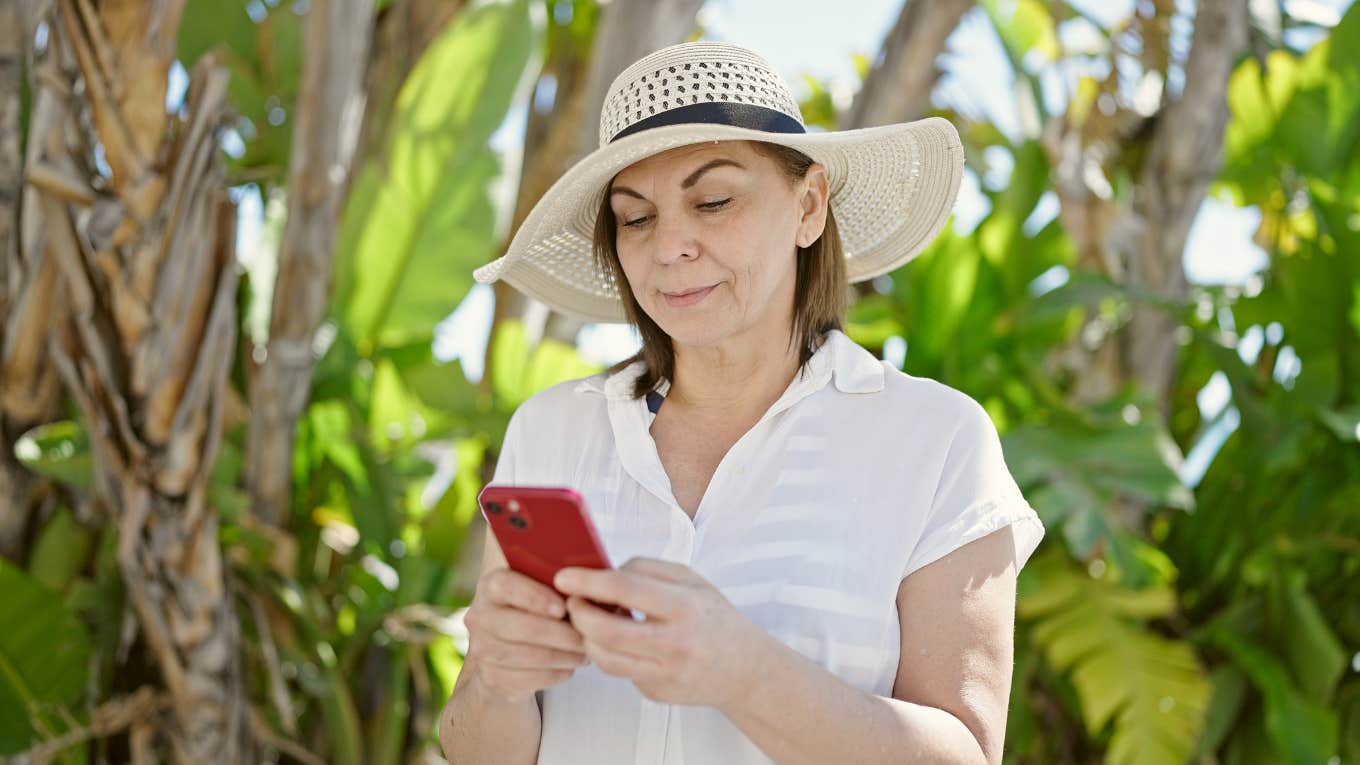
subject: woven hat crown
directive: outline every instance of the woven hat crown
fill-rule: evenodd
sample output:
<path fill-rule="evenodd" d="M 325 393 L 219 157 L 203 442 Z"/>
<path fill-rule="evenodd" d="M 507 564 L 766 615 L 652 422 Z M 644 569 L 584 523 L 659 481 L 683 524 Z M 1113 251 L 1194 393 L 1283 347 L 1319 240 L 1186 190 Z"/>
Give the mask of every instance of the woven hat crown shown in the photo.
<path fill-rule="evenodd" d="M 725 42 L 684 42 L 660 49 L 636 61 L 615 78 L 606 95 L 601 111 L 599 145 L 603 147 L 637 123 L 678 108 L 708 103 L 742 104 L 767 108 L 780 112 L 803 125 L 802 115 L 785 82 L 764 58 L 745 48 Z"/>

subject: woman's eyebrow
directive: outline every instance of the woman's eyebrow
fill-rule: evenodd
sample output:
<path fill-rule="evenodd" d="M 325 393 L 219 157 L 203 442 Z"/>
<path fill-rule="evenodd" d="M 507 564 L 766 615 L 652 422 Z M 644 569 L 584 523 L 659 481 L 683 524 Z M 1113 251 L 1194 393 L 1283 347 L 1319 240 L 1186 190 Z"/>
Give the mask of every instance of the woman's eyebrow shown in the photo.
<path fill-rule="evenodd" d="M 718 158 L 709 161 L 695 170 L 681 182 L 681 188 L 686 189 L 692 187 L 705 172 L 716 167 L 728 165 L 745 170 L 744 166 L 734 160 L 726 158 Z M 626 186 L 612 186 L 609 195 L 620 194 L 634 197 L 645 201 L 645 197 L 636 191 Z"/>

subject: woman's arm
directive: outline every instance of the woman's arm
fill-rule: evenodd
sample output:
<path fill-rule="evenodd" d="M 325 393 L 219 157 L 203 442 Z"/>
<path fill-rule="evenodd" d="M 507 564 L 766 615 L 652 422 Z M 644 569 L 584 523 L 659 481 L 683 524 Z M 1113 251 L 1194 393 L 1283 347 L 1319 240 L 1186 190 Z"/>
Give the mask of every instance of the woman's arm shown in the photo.
<path fill-rule="evenodd" d="M 901 656 L 892 698 L 868 694 L 846 684 L 833 674 L 770 636 L 764 662 L 752 668 L 746 694 L 719 709 L 771 758 L 782 764 L 836 762 L 879 763 L 965 763 L 969 765 L 995 765 L 1001 762 L 1012 670 L 1016 567 L 1011 528 L 1007 526 L 960 548 L 908 576 L 899 589 L 898 604 L 901 623 Z"/>
<path fill-rule="evenodd" d="M 541 715 L 537 702 L 533 697 L 516 702 L 502 700 L 487 692 L 476 679 L 475 667 L 465 664 L 460 673 L 453 693 L 444 710 L 439 729 L 441 746 L 448 761 L 459 765 L 481 763 L 507 764 L 522 763 L 531 765 L 537 761 L 541 732 Z"/>
<path fill-rule="evenodd" d="M 500 699 L 485 689 L 478 680 L 476 657 L 469 655 L 458 675 L 453 692 L 442 714 L 439 727 L 440 743 L 447 760 L 458 765 L 473 765 L 477 763 L 534 764 L 537 759 L 541 734 L 541 711 L 535 698 L 513 702 Z M 487 532 L 480 578 L 491 570 L 507 564 L 492 534 Z"/>

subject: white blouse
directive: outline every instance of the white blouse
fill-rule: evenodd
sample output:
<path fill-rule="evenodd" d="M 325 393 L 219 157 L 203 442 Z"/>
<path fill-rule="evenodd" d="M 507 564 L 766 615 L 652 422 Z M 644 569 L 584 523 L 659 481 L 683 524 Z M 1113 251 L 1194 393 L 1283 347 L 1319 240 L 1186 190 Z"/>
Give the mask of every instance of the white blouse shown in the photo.
<path fill-rule="evenodd" d="M 643 367 L 640 361 L 607 378 L 605 373 L 552 386 L 524 402 L 511 418 L 493 481 L 499 484 L 574 486 L 583 496 L 613 566 L 620 566 L 636 555 L 684 563 L 714 584 L 744 615 L 778 639 L 863 692 L 890 697 L 898 668 L 900 640 L 897 592 L 904 577 L 969 542 L 1012 523 L 1017 564 L 1023 567 L 1045 530 L 1006 468 L 996 429 L 984 409 L 969 396 L 936 381 L 904 374 L 833 329 L 809 362 L 808 374 L 796 376 L 784 393 L 720 461 L 692 521 L 675 501 L 649 429 L 653 416 L 645 399 L 631 398 L 631 384 Z M 651 702 L 627 679 L 608 676 L 592 663 L 577 669 L 570 680 L 538 692 L 543 722 L 539 764 L 588 764 L 768 763 L 772 761 L 716 708 Z"/>

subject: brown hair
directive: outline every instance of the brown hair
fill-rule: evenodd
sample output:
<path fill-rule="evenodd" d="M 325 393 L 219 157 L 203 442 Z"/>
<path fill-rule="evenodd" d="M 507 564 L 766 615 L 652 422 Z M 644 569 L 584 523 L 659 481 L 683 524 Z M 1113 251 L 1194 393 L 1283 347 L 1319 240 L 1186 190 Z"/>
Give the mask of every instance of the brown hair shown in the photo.
<path fill-rule="evenodd" d="M 820 337 L 830 329 L 843 329 L 848 289 L 842 243 L 832 209 L 828 203 L 825 227 L 820 237 L 807 247 L 799 247 L 797 252 L 793 323 L 789 342 L 800 342 L 800 374 L 814 353 Z M 612 366 L 607 372 L 612 374 L 641 359 L 646 367 L 634 384 L 633 395 L 637 399 L 656 388 L 661 379 L 674 379 L 674 350 L 671 339 L 639 306 L 624 273 L 616 249 L 616 220 L 606 192 L 597 215 L 593 238 L 594 255 L 600 268 L 613 274 L 629 321 L 641 335 L 641 348 L 636 354 Z M 750 141 L 754 149 L 773 160 L 791 185 L 805 177 L 813 159 L 791 147 L 760 141 Z"/>

